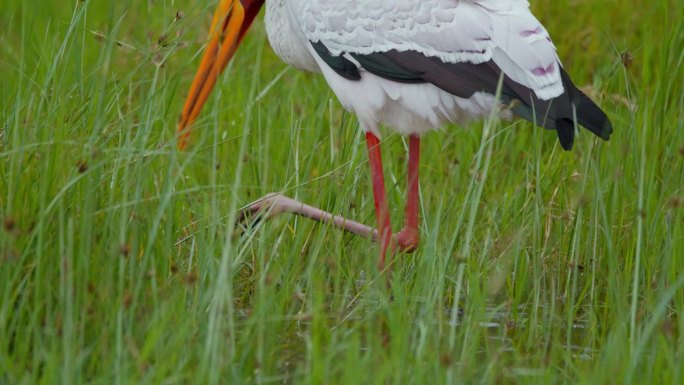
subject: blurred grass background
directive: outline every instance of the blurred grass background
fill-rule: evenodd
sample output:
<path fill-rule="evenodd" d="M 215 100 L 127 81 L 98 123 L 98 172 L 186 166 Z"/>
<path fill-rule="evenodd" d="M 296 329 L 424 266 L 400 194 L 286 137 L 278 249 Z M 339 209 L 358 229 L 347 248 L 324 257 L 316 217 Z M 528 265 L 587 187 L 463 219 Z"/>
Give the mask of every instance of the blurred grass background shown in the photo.
<path fill-rule="evenodd" d="M 684 27 L 678 1 L 534 0 L 531 7 L 550 32 L 572 78 L 607 111 L 616 129 L 609 143 L 582 131 L 572 152 L 562 152 L 554 134 L 521 122 L 477 122 L 468 127 L 447 127 L 424 138 L 421 164 L 422 245 L 414 255 L 399 255 L 390 292 L 375 268 L 377 246 L 322 225 L 286 215 L 238 235 L 230 224 L 237 208 L 272 190 L 369 224 L 375 223 L 364 141 L 354 117 L 341 109 L 321 77 L 286 68 L 269 49 L 261 21 L 257 21 L 198 121 L 193 149 L 181 154 L 175 148 L 175 125 L 202 48 L 215 2 L 178 0 L 36 2 L 5 0 L 0 18 L 0 350 L 0 384 L 58 383 L 492 383 L 684 383 L 684 213 Z M 405 187 L 406 141 L 397 135 L 387 135 L 383 147 L 394 229 L 401 225 Z"/>

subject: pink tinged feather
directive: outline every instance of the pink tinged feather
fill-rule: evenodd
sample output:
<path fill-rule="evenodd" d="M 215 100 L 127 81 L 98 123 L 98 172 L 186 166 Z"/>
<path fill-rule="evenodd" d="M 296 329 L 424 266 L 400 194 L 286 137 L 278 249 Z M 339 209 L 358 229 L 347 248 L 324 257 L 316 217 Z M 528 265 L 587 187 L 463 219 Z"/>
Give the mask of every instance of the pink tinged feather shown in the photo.
<path fill-rule="evenodd" d="M 520 36 L 523 37 L 529 37 L 533 35 L 537 35 L 542 33 L 544 32 L 541 26 L 537 26 L 534 30 L 524 30 L 520 32 Z"/>
<path fill-rule="evenodd" d="M 546 68 L 542 67 L 537 67 L 532 69 L 532 73 L 537 76 L 542 76 L 552 74 L 555 72 L 556 68 L 555 64 L 551 62 Z"/>

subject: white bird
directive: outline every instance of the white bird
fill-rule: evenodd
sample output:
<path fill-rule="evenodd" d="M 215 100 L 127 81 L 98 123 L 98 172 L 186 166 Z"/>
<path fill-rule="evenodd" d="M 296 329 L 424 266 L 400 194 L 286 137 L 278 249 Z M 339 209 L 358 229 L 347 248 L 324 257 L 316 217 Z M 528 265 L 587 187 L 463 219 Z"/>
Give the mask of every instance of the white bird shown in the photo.
<path fill-rule="evenodd" d="M 419 244 L 418 215 L 418 167 L 420 135 L 450 122 L 461 124 L 486 116 L 495 108 L 504 119 L 516 115 L 549 129 L 555 129 L 563 149 L 570 150 L 573 144 L 576 128 L 579 124 L 607 141 L 612 130 L 611 123 L 601 109 L 576 87 L 562 68 L 554 46 L 547 31 L 533 15 L 526 0 L 221 0 L 211 26 L 211 37 L 186 102 L 179 125 L 179 147 L 184 149 L 191 124 L 197 117 L 220 73 L 228 63 L 264 2 L 266 7 L 265 25 L 272 48 L 283 61 L 302 70 L 322 73 L 343 106 L 357 115 L 367 140 L 377 221 L 377 230 L 292 200 L 279 194 L 271 194 L 246 207 L 245 212 L 257 212 L 268 207 L 270 214 L 288 212 L 331 223 L 352 232 L 372 237 L 380 243 L 380 266 L 384 265 L 386 251 L 392 244 L 402 251 L 413 251 Z M 378 139 L 382 125 L 409 137 L 408 184 L 405 227 L 392 237 Z"/>

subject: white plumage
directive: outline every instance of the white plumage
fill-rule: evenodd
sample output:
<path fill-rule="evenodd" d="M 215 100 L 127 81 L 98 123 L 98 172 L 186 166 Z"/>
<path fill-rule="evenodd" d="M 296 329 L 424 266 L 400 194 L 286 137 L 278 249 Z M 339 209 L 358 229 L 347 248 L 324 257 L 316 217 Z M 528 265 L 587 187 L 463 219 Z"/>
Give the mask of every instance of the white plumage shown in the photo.
<path fill-rule="evenodd" d="M 365 71 L 349 54 L 368 54 L 390 51 L 415 51 L 448 63 L 481 63 L 492 60 L 513 80 L 530 89 L 542 100 L 553 99 L 564 92 L 560 74 L 557 54 L 546 30 L 530 12 L 528 2 L 523 0 L 353 0 L 349 1 L 329 0 L 266 0 L 266 25 L 269 39 L 274 50 L 288 64 L 310 71 L 321 71 L 344 107 L 357 115 L 364 129 L 377 133 L 379 125 L 384 124 L 405 135 L 422 132 L 442 126 L 446 121 L 463 124 L 488 114 L 498 103 L 493 95 L 479 92 L 468 98 L 457 97 L 429 83 L 415 84 L 396 83 Z M 357 65 L 362 77 L 360 81 L 351 81 L 340 76 L 322 61 L 312 48 L 311 42 L 322 42 L 333 56 L 341 55 Z M 504 118 L 509 118 L 510 112 L 503 112 Z"/>
<path fill-rule="evenodd" d="M 419 183 L 420 134 L 449 122 L 465 123 L 496 111 L 506 119 L 514 114 L 556 132 L 561 145 L 566 151 L 572 148 L 577 127 L 581 125 L 607 141 L 613 128 L 604 112 L 575 86 L 560 64 L 554 47 L 546 30 L 531 13 L 526 0 L 220 0 L 212 25 L 211 37 L 185 103 L 178 127 L 180 149 L 185 147 L 191 125 L 198 115 L 220 73 L 230 60 L 262 5 L 266 4 L 266 29 L 273 49 L 286 62 L 300 69 L 322 73 L 344 107 L 357 115 L 366 135 L 377 223 L 376 229 L 298 202 L 278 194 L 269 194 L 242 209 L 240 217 L 268 209 L 269 213 L 289 212 L 320 221 L 380 242 L 379 266 L 382 271 L 388 249 L 412 252 L 419 246 Z M 396 233 L 392 231 L 385 187 L 378 130 L 383 124 L 408 137 L 407 192 L 404 227 Z M 500 108 L 505 102 L 510 108 Z"/>
<path fill-rule="evenodd" d="M 397 83 L 366 72 L 362 72 L 362 79 L 358 81 L 347 80 L 338 75 L 318 59 L 323 73 L 328 83 L 346 109 L 355 113 L 365 131 L 372 131 L 376 136 L 380 137 L 380 123 L 403 135 L 420 134 L 440 127 L 447 122 L 466 124 L 470 121 L 488 115 L 497 104 L 495 96 L 481 92 L 475 93 L 471 98 L 462 98 L 446 92 L 430 84 L 409 84 Z M 502 118 L 510 118 L 510 112 L 503 111 Z"/>

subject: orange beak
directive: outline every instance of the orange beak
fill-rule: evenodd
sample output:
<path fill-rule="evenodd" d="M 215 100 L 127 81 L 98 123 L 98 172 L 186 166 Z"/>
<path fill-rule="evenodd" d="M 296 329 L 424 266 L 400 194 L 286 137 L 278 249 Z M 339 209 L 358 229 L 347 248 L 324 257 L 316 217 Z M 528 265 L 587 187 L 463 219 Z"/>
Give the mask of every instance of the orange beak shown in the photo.
<path fill-rule="evenodd" d="M 221 0 L 214 15 L 211 28 L 209 41 L 199 67 L 192 84 L 181 115 L 178 126 L 178 146 L 182 151 L 186 147 L 190 133 L 191 125 L 198 116 L 217 81 L 219 75 L 226 67 L 263 4 L 265 0 Z"/>

